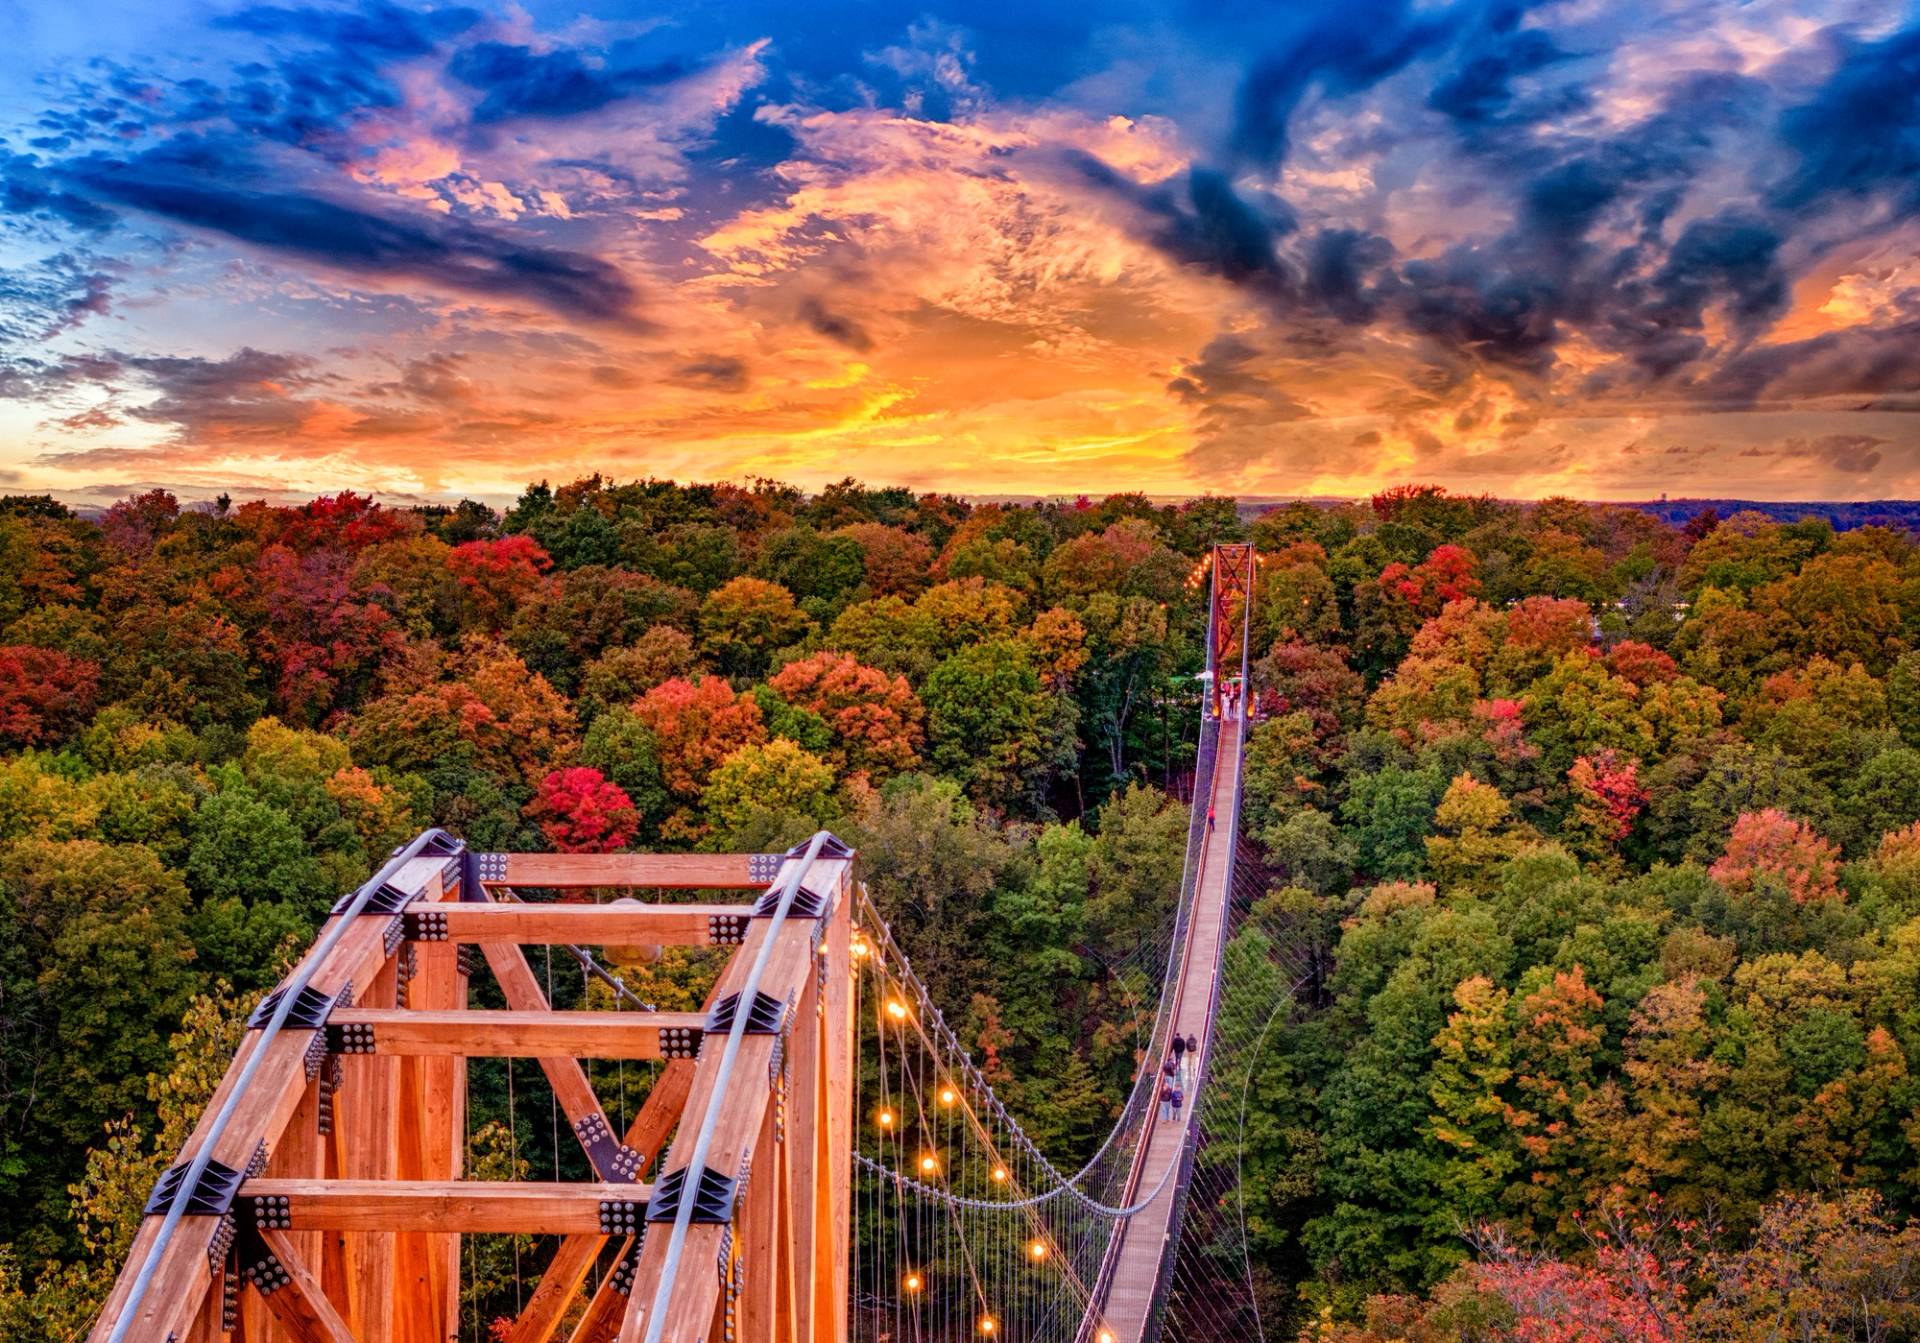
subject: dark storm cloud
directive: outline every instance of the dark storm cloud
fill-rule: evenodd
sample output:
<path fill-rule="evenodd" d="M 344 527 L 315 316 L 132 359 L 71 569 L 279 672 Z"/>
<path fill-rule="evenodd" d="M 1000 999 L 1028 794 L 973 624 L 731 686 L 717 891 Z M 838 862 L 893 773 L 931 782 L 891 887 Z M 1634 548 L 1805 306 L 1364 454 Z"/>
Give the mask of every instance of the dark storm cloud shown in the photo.
<path fill-rule="evenodd" d="M 60 224 L 87 232 L 102 232 L 111 228 L 115 220 L 114 212 L 63 185 L 36 155 L 9 155 L 0 149 L 0 208 L 6 215 L 22 218 L 30 217 Z"/>
<path fill-rule="evenodd" d="M 1862 475 L 1871 474 L 1882 462 L 1881 448 L 1887 444 L 1887 439 L 1865 434 L 1831 434 L 1812 439 L 1790 439 L 1783 447 L 1783 455 L 1810 458 L 1842 472 Z"/>
<path fill-rule="evenodd" d="M 1265 164 L 1282 161 L 1288 152 L 1290 118 L 1308 94 L 1317 90 L 1337 97 L 1366 89 L 1434 50 L 1458 23 L 1457 11 L 1418 15 L 1409 0 L 1349 0 L 1337 5 L 1291 7 L 1281 21 L 1290 31 L 1252 63 L 1237 93 L 1231 148 L 1238 160 Z"/>
<path fill-rule="evenodd" d="M 1310 301 L 1342 321 L 1354 326 L 1372 320 L 1377 306 L 1377 294 L 1372 290 L 1376 275 L 1394 258 L 1394 248 L 1386 238 L 1354 229 L 1337 228 L 1318 231 L 1307 243 L 1303 292 Z"/>
<path fill-rule="evenodd" d="M 590 63 L 581 52 L 567 47 L 538 53 L 527 47 L 485 41 L 456 53 L 449 66 L 450 74 L 470 87 L 485 91 L 472 116 L 481 124 L 523 117 L 566 117 L 594 111 L 646 89 L 673 82 L 689 72 L 678 60 L 622 68 L 601 62 Z"/>
<path fill-rule="evenodd" d="M 355 7 L 309 7 L 251 6 L 214 20 L 212 26 L 267 37 L 281 37 L 371 53 L 384 58 L 403 59 L 425 55 L 442 43 L 473 28 L 482 18 L 480 11 L 465 7 L 446 7 L 423 12 L 378 0 Z"/>
<path fill-rule="evenodd" d="M 1708 302 L 1724 297 L 1726 310 L 1743 333 L 1756 333 L 1787 309 L 1789 281 L 1779 262 L 1780 237 L 1768 223 L 1744 211 L 1731 211 L 1689 224 L 1678 238 L 1652 283 L 1681 321 L 1696 327 L 1702 323 Z"/>
<path fill-rule="evenodd" d="M 454 218 L 421 214 L 407 217 L 371 212 L 298 191 L 259 189 L 232 183 L 244 163 L 220 147 L 174 142 L 166 151 L 124 160 L 94 155 L 67 165 L 62 175 L 92 209 L 102 204 L 134 210 L 348 272 L 417 281 L 492 298 L 531 302 L 571 317 L 600 321 L 632 321 L 639 296 L 617 267 L 586 253 L 537 245 Z"/>
<path fill-rule="evenodd" d="M 1788 307 L 1792 279 L 1781 259 L 1786 236 L 1773 216 L 1757 204 L 1670 225 L 1690 186 L 1729 134 L 1751 125 L 1768 95 L 1759 80 L 1714 71 L 1678 78 L 1654 112 L 1626 130 L 1584 136 L 1557 125 L 1554 137 L 1483 133 L 1538 117 L 1557 117 L 1586 96 L 1575 89 L 1518 101 L 1514 81 L 1575 59 L 1544 33 L 1517 26 L 1522 10 L 1512 5 L 1466 6 L 1417 17 L 1396 4 L 1368 9 L 1373 22 L 1308 27 L 1248 79 L 1272 115 L 1290 115 L 1310 91 L 1329 98 L 1369 87 L 1421 59 L 1441 72 L 1423 103 L 1459 133 L 1460 149 L 1481 167 L 1463 178 L 1462 190 L 1507 197 L 1510 223 L 1493 237 L 1469 237 L 1427 255 L 1399 258 L 1388 240 L 1364 229 L 1335 225 L 1299 232 L 1289 207 L 1270 193 L 1211 174 L 1192 175 L 1211 190 L 1182 202 L 1166 187 L 1141 187 L 1096 164 L 1081 163 L 1088 180 L 1136 206 L 1135 232 L 1169 254 L 1246 288 L 1270 304 L 1282 325 L 1329 317 L 1347 326 L 1396 328 L 1417 335 L 1443 382 L 1458 381 L 1463 365 L 1479 364 L 1542 379 L 1557 366 L 1561 344 L 1574 332 L 1628 357 L 1629 370 L 1611 372 L 1589 390 L 1616 391 L 1671 376 L 1719 351 L 1706 335 L 1711 311 L 1724 313 L 1734 348 L 1759 338 Z M 1243 115 L 1236 148 L 1285 156 L 1284 125 L 1250 140 Z"/>
<path fill-rule="evenodd" d="M 1180 374 L 1168 383 L 1167 391 L 1195 412 L 1195 438 L 1187 458 L 1199 472 L 1211 474 L 1233 467 L 1271 449 L 1273 432 L 1279 427 L 1311 417 L 1311 410 L 1293 397 L 1276 377 L 1269 353 L 1240 335 L 1223 333 L 1213 338 L 1197 358 L 1182 365 Z"/>
<path fill-rule="evenodd" d="M 1779 120 L 1779 140 L 1798 157 L 1796 167 L 1773 188 L 1772 202 L 1785 209 L 1802 209 L 1831 197 L 1860 197 L 1886 191 L 1904 213 L 1920 210 L 1920 27 L 1918 23 L 1878 42 L 1862 43 L 1839 31 L 1831 35 L 1837 61 L 1833 75 L 1809 100 L 1787 110 Z"/>
<path fill-rule="evenodd" d="M 1894 397 L 1920 389 L 1920 317 L 1876 327 L 1854 327 L 1796 341 L 1780 342 L 1745 350 L 1692 382 L 1688 389 L 1701 400 L 1718 407 L 1743 408 L 1762 401 L 1837 396 L 1862 397 L 1859 409 L 1875 408 L 1873 398 Z"/>
<path fill-rule="evenodd" d="M 1569 58 L 1549 35 L 1535 28 L 1508 33 L 1505 39 L 1469 56 L 1459 67 L 1436 83 L 1426 105 L 1465 127 L 1481 130 L 1504 123 L 1515 101 L 1514 80 L 1534 74 Z"/>
<path fill-rule="evenodd" d="M 1292 287 L 1293 277 L 1277 251 L 1278 240 L 1298 227 L 1292 213 L 1275 200 L 1263 211 L 1242 199 L 1225 173 L 1196 166 L 1186 174 L 1183 192 L 1171 183 L 1142 187 L 1090 154 L 1074 153 L 1068 160 L 1087 183 L 1130 204 L 1137 216 L 1143 238 L 1180 264 L 1194 265 L 1233 283 L 1251 285 L 1273 293 Z"/>
<path fill-rule="evenodd" d="M 238 130 L 275 142 L 318 149 L 363 115 L 400 106 L 400 91 L 384 76 L 356 64 L 291 64 L 273 72 L 263 69 L 228 92 L 221 109 Z"/>
<path fill-rule="evenodd" d="M 809 296 L 802 301 L 799 308 L 800 319 L 813 331 L 846 348 L 863 353 L 871 351 L 874 343 L 869 333 L 857 321 L 828 309 L 819 299 Z"/>

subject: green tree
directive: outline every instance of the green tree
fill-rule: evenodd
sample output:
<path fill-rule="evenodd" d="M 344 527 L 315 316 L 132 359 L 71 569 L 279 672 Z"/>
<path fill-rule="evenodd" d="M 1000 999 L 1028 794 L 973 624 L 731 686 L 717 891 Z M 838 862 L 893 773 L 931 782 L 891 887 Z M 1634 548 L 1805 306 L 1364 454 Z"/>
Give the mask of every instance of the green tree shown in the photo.
<path fill-rule="evenodd" d="M 834 792 L 835 776 L 830 764 L 790 740 L 777 737 L 762 744 L 741 746 L 715 769 L 702 796 L 708 819 L 724 848 L 756 827 L 766 828 L 768 819 L 802 818 L 795 824 L 780 827 L 783 833 L 829 828 L 839 820 L 840 808 Z"/>
<path fill-rule="evenodd" d="M 1392 766 L 1353 779 L 1339 813 L 1355 846 L 1360 869 L 1385 879 L 1416 876 L 1425 866 L 1425 841 L 1432 827 L 1439 792 L 1437 780 L 1429 772 Z"/>
<path fill-rule="evenodd" d="M 1042 684 L 1026 644 L 1000 639 L 967 648 L 942 662 L 929 677 L 923 695 L 928 713 L 929 757 L 936 768 L 964 782 L 970 794 L 995 806 L 1038 810 L 1044 807 L 1047 784 L 1073 763 L 1075 715 L 1072 702 L 1049 692 Z"/>
<path fill-rule="evenodd" d="M 1494 1213 L 1508 1182 L 1522 1164 L 1502 1093 L 1513 1077 L 1513 1043 L 1507 991 L 1480 975 L 1457 984 L 1452 995 L 1455 1009 L 1433 1041 L 1435 1055 L 1427 1086 L 1433 1103 L 1432 1136 L 1444 1153 L 1437 1180 L 1450 1214 L 1469 1225 Z"/>
<path fill-rule="evenodd" d="M 1168 925 L 1180 891 L 1189 808 L 1153 788 L 1136 783 L 1109 799 L 1097 813 L 1097 833 L 1089 858 L 1085 920 L 1099 952 L 1115 960 L 1136 952 L 1158 938 Z"/>
<path fill-rule="evenodd" d="M 143 1079 L 167 1062 L 166 1041 L 200 980 L 188 931 L 188 893 L 183 882 L 144 847 L 108 845 L 89 840 L 26 840 L 0 851 L 0 924 L 10 933 L 0 957 L 0 979 L 8 1009 L 0 1018 L 1 1113 L 5 1118 L 0 1178 L 9 1240 L 36 1219 L 43 1226 L 57 1219 L 54 1194 L 78 1172 L 80 1156 L 110 1119 L 131 1112 L 147 1123 L 153 1115 Z"/>

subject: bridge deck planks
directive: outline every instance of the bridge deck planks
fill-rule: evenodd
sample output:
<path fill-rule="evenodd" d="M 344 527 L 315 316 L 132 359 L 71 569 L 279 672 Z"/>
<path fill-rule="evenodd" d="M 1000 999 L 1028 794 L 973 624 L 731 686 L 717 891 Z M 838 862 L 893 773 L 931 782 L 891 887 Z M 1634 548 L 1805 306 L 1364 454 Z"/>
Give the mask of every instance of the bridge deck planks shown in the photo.
<path fill-rule="evenodd" d="M 1204 1058 L 1211 1045 L 1210 998 L 1226 921 L 1233 860 L 1232 815 L 1238 781 L 1244 723 L 1237 719 L 1222 722 L 1210 801 L 1220 819 L 1206 836 L 1190 935 L 1174 1010 L 1175 1029 L 1183 1036 L 1193 1034 Z M 1169 1178 L 1151 1205 L 1126 1223 L 1111 1276 L 1103 1324 L 1119 1343 L 1139 1343 L 1146 1329 L 1156 1292 L 1173 1267 L 1166 1254 L 1175 1206 L 1174 1180 Z M 1186 1123 L 1198 1098 L 1188 1089 L 1179 1122 L 1160 1122 L 1156 1100 L 1145 1151 L 1131 1198 L 1157 1187 L 1171 1165 L 1179 1160 Z M 1149 1060 L 1147 1065 L 1157 1069 L 1162 1060 Z"/>

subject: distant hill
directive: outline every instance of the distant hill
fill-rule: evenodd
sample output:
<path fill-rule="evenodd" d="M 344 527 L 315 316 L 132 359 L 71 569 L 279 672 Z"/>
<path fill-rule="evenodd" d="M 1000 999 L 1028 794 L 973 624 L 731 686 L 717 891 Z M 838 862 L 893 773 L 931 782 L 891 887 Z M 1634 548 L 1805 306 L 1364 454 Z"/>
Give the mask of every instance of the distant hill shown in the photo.
<path fill-rule="evenodd" d="M 1682 525 L 1705 509 L 1711 509 L 1723 519 L 1742 511 L 1758 512 L 1783 523 L 1811 516 L 1827 519 L 1838 531 L 1873 525 L 1920 532 L 1920 500 L 1905 500 L 1772 502 L 1740 499 L 1704 498 L 1630 502 L 1624 506 L 1644 511 L 1672 525 Z"/>

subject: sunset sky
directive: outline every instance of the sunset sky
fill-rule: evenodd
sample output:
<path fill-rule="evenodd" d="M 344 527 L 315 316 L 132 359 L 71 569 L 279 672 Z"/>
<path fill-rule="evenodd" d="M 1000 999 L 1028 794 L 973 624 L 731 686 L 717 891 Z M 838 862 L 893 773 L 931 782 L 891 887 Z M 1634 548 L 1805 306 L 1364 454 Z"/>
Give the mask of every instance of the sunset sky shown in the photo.
<path fill-rule="evenodd" d="M 843 476 L 974 493 L 1349 494 L 1408 479 L 1509 496 L 1859 498 L 1920 495 L 1920 17 L 1909 5 L 1838 0 L 1231 4 L 981 0 L 920 6 L 864 3 L 231 4 L 205 0 L 0 0 L 0 487 L 94 502 L 158 483 L 190 496 L 369 489 L 389 496 L 510 495 L 537 477 L 781 478 L 812 487 Z"/>

